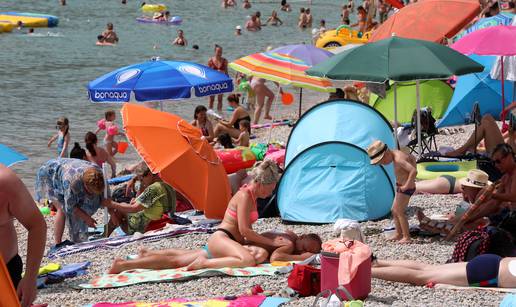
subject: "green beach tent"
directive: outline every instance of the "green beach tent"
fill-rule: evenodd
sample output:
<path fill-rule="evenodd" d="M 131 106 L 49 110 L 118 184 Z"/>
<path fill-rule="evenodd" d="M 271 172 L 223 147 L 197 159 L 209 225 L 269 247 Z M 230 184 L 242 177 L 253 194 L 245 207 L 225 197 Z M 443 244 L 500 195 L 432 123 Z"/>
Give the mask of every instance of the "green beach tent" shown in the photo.
<path fill-rule="evenodd" d="M 420 81 L 420 91 L 421 107 L 430 107 L 432 110 L 432 115 L 437 119 L 441 118 L 446 111 L 449 103 L 453 94 L 452 88 L 445 82 L 438 80 Z M 397 120 L 401 123 L 410 123 L 412 118 L 413 113 L 417 106 L 416 88 L 416 82 L 397 82 L 397 98 L 398 102 L 397 115 Z M 370 95 L 369 104 L 377 110 L 390 121 L 394 121 L 394 91 L 392 86 L 386 93 L 386 97 L 382 98 L 374 94 Z"/>

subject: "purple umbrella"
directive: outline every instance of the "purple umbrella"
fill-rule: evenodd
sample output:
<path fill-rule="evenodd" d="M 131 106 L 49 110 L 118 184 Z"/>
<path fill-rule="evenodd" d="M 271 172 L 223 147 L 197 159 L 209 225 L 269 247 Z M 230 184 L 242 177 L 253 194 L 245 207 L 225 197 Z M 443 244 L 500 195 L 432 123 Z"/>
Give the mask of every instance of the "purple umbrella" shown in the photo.
<path fill-rule="evenodd" d="M 312 45 L 302 44 L 296 44 L 294 45 L 289 45 L 273 49 L 271 52 L 277 52 L 275 53 L 285 54 L 300 59 L 310 66 L 316 65 L 321 62 L 334 55 L 334 54 L 324 49 L 316 47 Z M 301 116 L 302 89 L 300 89 L 299 104 L 299 116 Z"/>

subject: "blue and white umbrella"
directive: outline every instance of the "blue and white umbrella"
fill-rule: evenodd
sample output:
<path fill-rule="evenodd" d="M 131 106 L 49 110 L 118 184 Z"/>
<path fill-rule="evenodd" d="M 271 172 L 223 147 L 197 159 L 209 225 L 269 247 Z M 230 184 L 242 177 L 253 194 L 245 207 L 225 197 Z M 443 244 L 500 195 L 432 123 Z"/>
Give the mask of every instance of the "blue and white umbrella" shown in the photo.
<path fill-rule="evenodd" d="M 1 144 L 0 145 L 0 163 L 8 167 L 9 167 L 16 163 L 23 161 L 28 160 L 28 158 L 9 147 L 5 145 Z"/>
<path fill-rule="evenodd" d="M 129 102 L 134 94 L 134 100 L 141 102 L 148 101 L 175 100 L 191 98 L 192 87 L 196 96 L 199 97 L 215 95 L 233 91 L 233 81 L 229 76 L 200 64 L 188 62 L 151 60 L 147 62 L 135 64 L 118 69 L 96 79 L 88 84 L 89 99 L 94 102 Z"/>

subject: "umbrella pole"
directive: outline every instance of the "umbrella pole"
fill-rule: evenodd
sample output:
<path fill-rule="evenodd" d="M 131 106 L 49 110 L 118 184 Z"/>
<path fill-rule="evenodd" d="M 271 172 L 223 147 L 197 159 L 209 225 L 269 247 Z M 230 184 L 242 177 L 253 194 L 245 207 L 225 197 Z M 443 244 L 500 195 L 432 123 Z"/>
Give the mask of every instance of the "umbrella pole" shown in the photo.
<path fill-rule="evenodd" d="M 416 106 L 417 114 L 417 131 L 418 151 L 418 161 L 421 157 L 422 151 L 421 142 L 422 144 L 421 135 L 421 128 L 420 115 L 421 111 L 420 106 L 420 95 L 419 80 L 417 80 L 416 83 L 416 90 L 417 108 Z"/>
<path fill-rule="evenodd" d="M 160 111 L 163 111 L 163 102 L 162 101 L 158 102 L 160 103 Z"/>
<path fill-rule="evenodd" d="M 396 149 L 399 149 L 398 135 L 397 128 L 398 130 L 397 111 L 397 84 L 395 81 L 393 85 L 394 99 L 394 136 Z"/>
<path fill-rule="evenodd" d="M 280 97 L 281 90 L 281 86 L 278 85 L 278 92 L 273 103 L 273 105 L 276 101 L 276 105 L 274 106 L 274 110 L 272 116 L 272 121 L 270 126 L 268 140 L 267 139 L 267 144 L 270 144 L 272 135 L 272 131 L 274 124 L 274 120 L 277 112 L 278 104 L 278 100 L 277 102 L 278 97 Z"/>
<path fill-rule="evenodd" d="M 304 89 L 300 88 L 299 99 L 299 105 L 298 118 L 302 117 L 301 116 L 302 110 L 302 96 L 303 90 Z"/>
<path fill-rule="evenodd" d="M 109 197 L 108 193 L 109 187 L 107 179 L 108 177 L 108 170 L 109 166 L 107 162 L 102 164 L 102 169 L 104 180 L 104 191 L 103 195 L 105 200 Z M 104 206 L 104 214 L 103 218 L 104 228 L 104 235 L 106 238 L 109 234 L 108 231 L 109 217 L 108 208 Z M 115 175 L 114 173 L 113 176 Z"/>
<path fill-rule="evenodd" d="M 502 102 L 502 113 L 505 109 L 505 104 L 504 81 L 505 77 L 504 72 L 504 56 L 501 56 L 500 61 L 501 59 L 501 84 Z M 502 120 L 503 124 L 505 124 L 505 115 L 504 118 Z"/>

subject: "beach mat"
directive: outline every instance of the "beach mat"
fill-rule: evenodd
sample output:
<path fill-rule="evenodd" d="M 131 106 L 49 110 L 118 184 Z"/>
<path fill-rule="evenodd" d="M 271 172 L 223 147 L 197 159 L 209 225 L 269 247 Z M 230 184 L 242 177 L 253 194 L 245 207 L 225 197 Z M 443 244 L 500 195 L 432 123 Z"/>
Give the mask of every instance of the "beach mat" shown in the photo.
<path fill-rule="evenodd" d="M 232 297 L 205 299 L 186 299 L 180 298 L 156 302 L 138 302 L 116 303 L 100 303 L 86 305 L 82 307 L 168 307 L 166 306 L 175 307 L 197 306 L 200 307 L 277 307 L 279 304 L 272 305 L 264 304 L 269 298 L 262 295 L 256 295 L 252 296 Z"/>
<path fill-rule="evenodd" d="M 437 284 L 433 287 L 438 289 L 442 289 L 463 290 L 480 290 L 497 292 L 506 293 L 516 293 L 516 288 L 508 288 L 488 287 L 472 287 L 468 286 L 468 287 L 459 286 L 444 284 Z"/>
<path fill-rule="evenodd" d="M 101 239 L 69 245 L 48 253 L 46 257 L 52 259 L 76 254 L 101 249 L 115 249 L 127 244 L 138 241 L 147 242 L 152 242 L 167 238 L 178 236 L 190 233 L 211 233 L 215 230 L 209 225 L 188 226 L 182 225 L 167 224 L 167 226 L 160 230 L 150 231 L 143 234 L 138 233 L 130 236 L 125 236 Z"/>
<path fill-rule="evenodd" d="M 278 274 L 282 274 L 282 266 L 273 266 L 270 264 L 261 264 L 255 267 L 235 268 L 207 269 L 188 271 L 184 268 L 160 270 L 149 270 L 141 269 L 125 271 L 118 274 L 107 274 L 94 278 L 90 282 L 78 285 L 77 288 L 82 289 L 97 289 L 122 287 L 144 283 L 161 282 L 171 282 L 188 280 L 196 278 L 218 276 L 250 277 L 255 276 L 272 276 Z"/>

